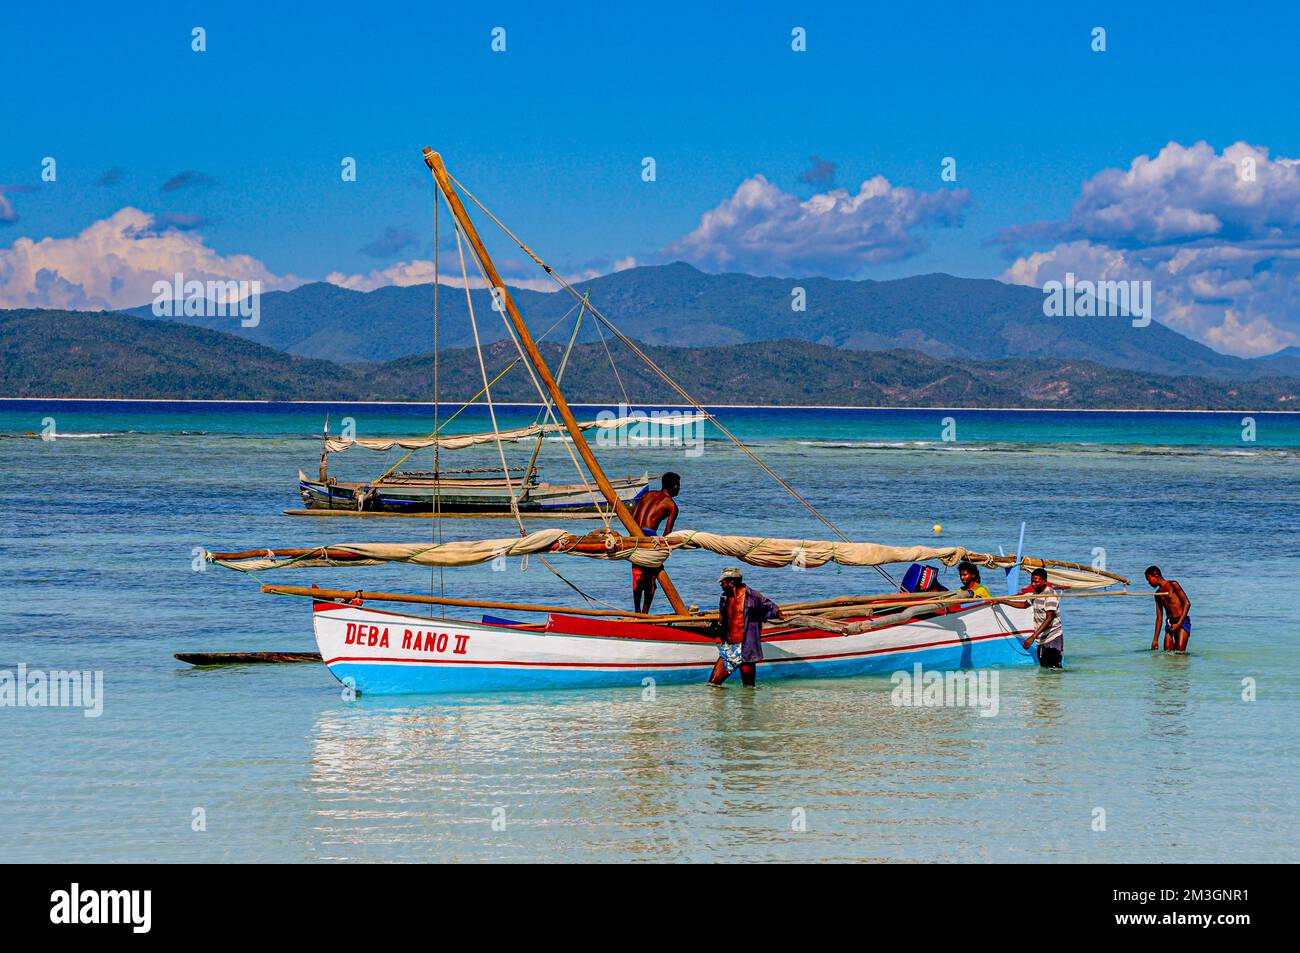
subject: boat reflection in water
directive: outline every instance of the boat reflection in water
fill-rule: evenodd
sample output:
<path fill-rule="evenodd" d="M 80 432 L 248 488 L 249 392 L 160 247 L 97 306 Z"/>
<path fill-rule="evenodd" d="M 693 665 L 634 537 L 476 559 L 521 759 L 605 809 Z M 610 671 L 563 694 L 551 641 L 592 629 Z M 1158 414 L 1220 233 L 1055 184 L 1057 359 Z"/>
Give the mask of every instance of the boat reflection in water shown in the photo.
<path fill-rule="evenodd" d="M 621 690 L 545 692 L 489 699 L 482 696 L 413 698 L 397 707 L 389 699 L 361 698 L 320 714 L 313 728 L 308 789 L 317 818 L 312 856 L 322 860 L 562 861 L 666 861 L 839 859 L 874 860 L 978 859 L 993 849 L 968 834 L 988 797 L 1010 796 L 1019 781 L 1006 762 L 1008 750 L 1021 751 L 1031 734 L 1034 704 L 1008 694 L 999 718 L 983 718 L 973 707 L 901 708 L 892 703 L 890 679 L 861 678 L 822 682 L 771 682 L 749 691 L 718 691 L 702 685 Z M 1035 679 L 1035 670 L 1003 672 L 1003 683 Z M 1008 815 L 1008 833 L 1018 820 Z"/>

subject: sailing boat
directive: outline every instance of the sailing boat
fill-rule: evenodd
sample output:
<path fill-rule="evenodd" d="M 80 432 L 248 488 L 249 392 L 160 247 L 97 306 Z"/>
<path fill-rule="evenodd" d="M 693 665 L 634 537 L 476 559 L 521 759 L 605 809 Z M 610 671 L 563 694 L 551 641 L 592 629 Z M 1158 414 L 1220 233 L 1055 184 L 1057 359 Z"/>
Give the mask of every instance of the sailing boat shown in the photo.
<path fill-rule="evenodd" d="M 545 399 L 556 433 L 563 429 L 605 504 L 626 532 L 611 527 L 579 535 L 554 527 L 504 538 L 446 542 L 346 544 L 300 549 L 260 549 L 205 554 L 208 561 L 243 572 L 401 563 L 435 569 L 470 566 L 503 559 L 536 556 L 561 578 L 547 558 L 596 558 L 655 570 L 672 612 L 652 615 L 590 605 L 584 608 L 395 593 L 264 585 L 263 592 L 312 599 L 314 632 L 323 661 L 341 682 L 364 694 L 395 694 L 618 686 L 703 681 L 717 659 L 717 614 L 684 604 L 665 567 L 673 554 L 706 551 L 760 567 L 836 565 L 879 569 L 890 564 L 957 563 L 963 560 L 1007 571 L 1009 596 L 1019 572 L 1043 567 L 1053 585 L 1081 597 L 1129 580 L 1089 566 L 1023 556 L 972 552 L 963 547 L 889 546 L 849 540 L 598 311 L 590 309 L 608 330 L 839 538 L 835 540 L 783 539 L 678 530 L 661 537 L 648 537 L 631 515 L 617 486 L 607 478 L 585 437 L 588 423 L 578 421 L 495 267 L 459 196 L 461 190 L 567 292 L 577 294 L 449 173 L 438 154 L 426 148 L 425 160 L 456 221 L 458 250 L 464 237 L 488 286 L 499 290 L 508 329 Z M 1003 597 L 979 599 L 962 592 L 899 591 L 784 604 L 781 618 L 764 629 L 762 677 L 844 676 L 894 671 L 916 664 L 940 670 L 1035 663 L 1036 650 L 1022 648 L 1021 640 L 1032 631 L 1032 612 Z M 372 603 L 440 605 L 449 614 L 438 618 L 374 607 Z M 542 621 L 520 621 L 478 614 L 484 610 L 543 616 Z M 504 466 L 504 449 L 489 394 L 493 433 Z M 1016 602 L 1038 597 L 1017 594 Z M 469 287 L 461 249 L 462 274 Z"/>
<path fill-rule="evenodd" d="M 466 515 L 522 514 L 535 515 L 551 512 L 570 514 L 599 513 L 608 504 L 586 483 L 556 484 L 540 481 L 539 453 L 547 437 L 565 438 L 566 424 L 541 420 L 529 426 L 475 433 L 443 433 L 445 426 L 478 398 L 490 394 L 490 388 L 523 359 L 522 353 L 447 420 L 426 437 L 330 437 L 328 416 L 322 434 L 319 479 L 313 480 L 298 470 L 299 493 L 308 511 L 285 511 L 291 515 L 314 515 L 309 511 Z M 527 467 L 509 467 L 502 458 L 501 467 L 448 469 L 440 466 L 439 451 L 465 449 L 494 442 L 522 443 L 531 440 L 535 443 Z M 354 446 L 378 453 L 402 448 L 408 452 L 373 481 L 342 481 L 328 475 L 329 454 L 344 452 Z M 607 413 L 596 419 L 575 424 L 584 433 L 596 429 L 606 432 L 642 427 L 645 415 L 618 416 Z M 634 503 L 645 491 L 653 477 L 648 474 L 609 481 L 620 501 Z M 658 414 L 654 420 L 654 433 L 660 436 L 667 429 L 693 427 L 707 419 L 701 414 Z M 589 302 L 584 294 L 556 379 L 557 386 L 562 378 Z M 418 450 L 434 449 L 434 470 L 420 471 L 398 469 Z"/>
<path fill-rule="evenodd" d="M 381 513 L 429 514 L 438 510 L 447 515 L 491 514 L 508 515 L 512 512 L 512 499 L 520 512 L 528 515 L 547 513 L 595 513 L 605 508 L 603 502 L 594 500 L 582 484 L 554 484 L 540 480 L 536 472 L 526 476 L 524 468 L 512 468 L 515 479 L 511 481 L 496 468 L 482 469 L 446 469 L 435 471 L 395 471 L 370 482 L 340 480 L 327 476 L 315 481 L 299 470 L 299 492 L 307 511 L 291 510 L 289 515 L 316 515 L 320 511 L 345 512 L 358 515 Z M 633 503 L 644 493 L 653 477 L 649 473 L 611 481 L 623 503 Z"/>
<path fill-rule="evenodd" d="M 554 484 L 539 480 L 540 467 L 533 461 L 527 467 L 447 469 L 440 467 L 426 472 L 398 470 L 396 464 L 371 482 L 341 481 L 328 475 L 328 456 L 355 447 L 381 452 L 399 448 L 411 451 L 428 448 L 460 449 L 496 441 L 523 441 L 561 432 L 563 427 L 552 424 L 539 424 L 505 431 L 408 438 L 339 438 L 324 434 L 319 479 L 313 480 L 299 469 L 299 492 L 307 509 L 375 513 L 510 514 L 514 509 L 524 513 L 559 512 L 571 513 L 596 512 L 605 508 L 605 501 L 586 484 Z M 646 489 L 653 477 L 649 473 L 610 481 L 618 497 L 624 503 L 634 502 Z M 578 422 L 580 427 L 614 429 L 637 424 L 633 417 Z M 697 415 L 685 415 L 673 422 L 686 426 L 703 419 Z"/>

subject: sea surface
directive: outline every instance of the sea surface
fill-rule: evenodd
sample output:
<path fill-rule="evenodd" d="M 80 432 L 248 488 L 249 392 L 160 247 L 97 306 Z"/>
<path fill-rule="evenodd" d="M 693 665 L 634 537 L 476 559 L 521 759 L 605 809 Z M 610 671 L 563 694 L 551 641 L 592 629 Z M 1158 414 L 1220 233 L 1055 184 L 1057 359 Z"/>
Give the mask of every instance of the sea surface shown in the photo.
<path fill-rule="evenodd" d="M 197 550 L 432 538 L 429 520 L 294 517 L 297 469 L 315 473 L 324 419 L 363 435 L 429 433 L 431 406 L 0 401 L 0 563 L 5 581 L 0 670 L 102 672 L 103 713 L 90 719 L 78 708 L 0 707 L 0 861 L 1296 861 L 1300 844 L 1296 751 L 1300 709 L 1300 627 L 1290 592 L 1300 576 L 1300 416 L 1277 414 L 1111 413 L 728 409 L 719 417 L 851 538 L 897 544 L 943 541 L 979 550 L 1014 550 L 1023 520 L 1026 553 L 1085 563 L 1100 559 L 1144 593 L 1143 567 L 1156 562 L 1192 596 L 1194 628 L 1188 655 L 1149 652 L 1154 613 L 1150 598 L 1077 599 L 1064 604 L 1067 670 L 1000 669 L 996 716 L 972 707 L 899 707 L 890 677 L 759 682 L 757 689 L 680 687 L 468 696 L 347 698 L 320 664 L 194 669 L 172 658 L 177 651 L 314 650 L 308 604 L 258 592 L 260 581 L 567 603 L 577 597 L 536 560 L 495 573 L 487 566 L 436 573 L 404 566 L 302 570 L 249 577 L 196 561 Z M 609 474 L 682 473 L 680 528 L 820 538 L 830 532 L 715 431 L 693 446 L 600 446 Z M 778 602 L 887 587 L 872 570 L 748 570 L 749 581 Z M 593 597 L 627 603 L 626 567 L 576 559 L 556 567 Z M 722 561 L 706 553 L 680 553 L 670 569 L 689 602 L 711 603 Z M 341 477 L 375 477 L 399 456 L 354 450 L 331 459 Z M 513 535 L 511 520 L 445 520 L 445 540 Z M 565 439 L 549 439 L 541 452 L 547 480 L 576 480 Z M 457 454 L 454 466 L 490 467 L 500 460 L 493 444 Z M 497 407 L 501 428 L 532 422 L 535 408 Z M 478 407 L 455 419 L 455 431 L 490 427 Z M 510 462 L 525 464 L 531 443 L 507 446 Z"/>

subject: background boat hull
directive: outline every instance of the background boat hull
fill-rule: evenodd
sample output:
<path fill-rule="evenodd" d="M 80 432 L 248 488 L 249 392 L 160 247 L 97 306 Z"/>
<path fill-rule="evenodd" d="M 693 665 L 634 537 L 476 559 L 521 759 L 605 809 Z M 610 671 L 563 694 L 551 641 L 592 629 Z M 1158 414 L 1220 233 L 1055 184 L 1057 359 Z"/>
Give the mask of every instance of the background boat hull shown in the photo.
<path fill-rule="evenodd" d="M 511 513 L 509 491 L 504 487 L 466 487 L 444 488 L 439 495 L 431 486 L 382 484 L 368 508 L 374 512 L 432 512 L 436 501 L 440 512 Z M 604 507 L 604 502 L 594 503 L 589 489 L 579 486 L 556 486 L 542 483 L 520 501 L 519 508 L 523 513 L 554 510 L 572 512 L 593 511 Z M 333 509 L 355 511 L 354 483 L 324 484 L 317 480 L 299 480 L 300 495 L 309 509 Z M 649 485 L 647 479 L 613 481 L 617 494 L 626 503 L 631 503 Z"/>

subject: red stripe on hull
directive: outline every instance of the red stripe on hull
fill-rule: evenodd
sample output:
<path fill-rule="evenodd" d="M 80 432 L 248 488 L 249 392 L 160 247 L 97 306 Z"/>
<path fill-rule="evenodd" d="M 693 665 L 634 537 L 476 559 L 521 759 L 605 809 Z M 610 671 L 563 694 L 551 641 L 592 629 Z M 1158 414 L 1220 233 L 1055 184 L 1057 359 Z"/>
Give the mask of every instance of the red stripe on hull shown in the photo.
<path fill-rule="evenodd" d="M 701 643 L 716 643 L 716 639 L 686 630 L 643 622 L 629 622 L 562 615 L 551 615 L 546 624 L 546 632 L 551 633 L 608 638 L 694 644 Z"/>

